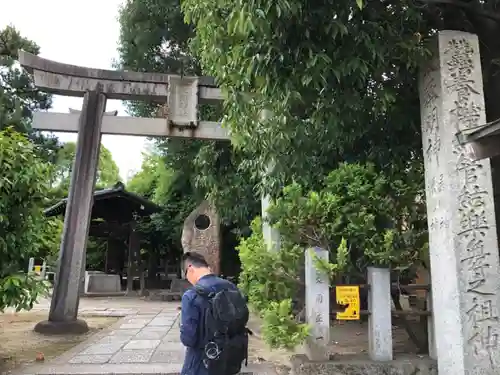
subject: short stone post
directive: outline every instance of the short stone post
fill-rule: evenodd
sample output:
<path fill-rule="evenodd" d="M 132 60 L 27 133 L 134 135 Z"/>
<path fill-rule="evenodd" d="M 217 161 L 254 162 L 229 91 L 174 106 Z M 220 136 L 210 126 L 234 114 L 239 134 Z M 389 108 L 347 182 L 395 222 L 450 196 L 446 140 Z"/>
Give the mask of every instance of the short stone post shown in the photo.
<path fill-rule="evenodd" d="M 41 270 L 41 274 L 40 276 L 41 280 L 45 280 L 46 278 L 46 273 L 47 265 L 45 259 L 42 264 Z"/>
<path fill-rule="evenodd" d="M 329 360 L 329 354 L 327 347 L 330 337 L 330 306 L 329 275 L 316 268 L 316 258 L 328 262 L 329 254 L 327 250 L 315 247 L 306 250 L 305 267 L 306 299 L 306 319 L 311 329 L 309 338 L 307 340 L 306 346 L 309 359 L 314 360 Z"/>
<path fill-rule="evenodd" d="M 268 248 L 277 251 L 280 249 L 280 235 L 279 231 L 271 226 L 268 221 L 268 217 L 267 210 L 271 203 L 270 196 L 263 196 L 261 199 L 262 221 L 263 238 Z"/>
<path fill-rule="evenodd" d="M 433 55 L 420 73 L 420 96 L 428 226 L 432 289 L 432 303 L 438 364 L 439 375 L 459 375 L 472 374 L 491 375 L 498 374 L 500 365 L 500 329 L 499 308 L 500 270 L 490 160 L 472 161 L 457 141 L 456 132 L 476 127 L 486 122 L 478 36 L 460 31 L 439 31 L 430 47 Z"/>
<path fill-rule="evenodd" d="M 368 330 L 369 342 L 369 357 L 375 361 L 389 361 L 393 359 L 392 324 L 392 320 L 391 309 L 392 305 L 391 298 L 391 288 L 390 271 L 388 268 L 376 267 L 368 267 L 368 282 L 369 288 L 368 304 L 370 313 L 369 318 L 369 326 Z"/>
<path fill-rule="evenodd" d="M 32 273 L 33 271 L 34 266 L 35 262 L 35 259 L 32 257 L 30 257 L 29 260 L 28 270 L 28 274 Z"/>

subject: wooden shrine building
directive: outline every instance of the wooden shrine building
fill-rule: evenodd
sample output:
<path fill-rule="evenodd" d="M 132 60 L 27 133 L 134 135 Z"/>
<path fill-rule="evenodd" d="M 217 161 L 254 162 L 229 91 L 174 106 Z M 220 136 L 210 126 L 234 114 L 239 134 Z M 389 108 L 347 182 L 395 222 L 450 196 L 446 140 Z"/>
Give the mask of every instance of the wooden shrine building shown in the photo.
<path fill-rule="evenodd" d="M 93 197 L 89 235 L 93 237 L 106 238 L 107 243 L 104 272 L 118 274 L 127 280 L 127 292 L 131 292 L 133 288 L 133 280 L 139 277 L 142 269 L 140 253 L 141 247 L 140 233 L 137 229 L 137 223 L 138 219 L 146 217 L 160 211 L 160 207 L 154 203 L 136 194 L 126 191 L 124 184 L 119 182 L 111 188 L 95 191 Z M 66 215 L 67 197 L 44 211 L 47 217 Z M 127 266 L 125 271 L 125 263 Z"/>

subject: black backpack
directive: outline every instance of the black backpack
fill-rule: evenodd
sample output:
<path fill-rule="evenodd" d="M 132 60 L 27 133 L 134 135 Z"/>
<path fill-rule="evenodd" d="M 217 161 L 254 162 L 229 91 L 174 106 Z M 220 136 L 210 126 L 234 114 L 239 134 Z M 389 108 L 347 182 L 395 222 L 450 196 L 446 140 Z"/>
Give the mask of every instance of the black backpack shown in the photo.
<path fill-rule="evenodd" d="M 209 375 L 231 375 L 238 374 L 241 370 L 243 361 L 247 366 L 248 350 L 248 337 L 249 331 L 246 326 L 249 319 L 249 312 L 246 300 L 239 290 L 235 289 L 226 288 L 215 293 L 197 285 L 195 289 L 197 293 L 208 301 L 208 307 L 205 311 L 202 325 L 203 333 L 203 342 L 202 346 L 204 350 L 203 363 Z"/>

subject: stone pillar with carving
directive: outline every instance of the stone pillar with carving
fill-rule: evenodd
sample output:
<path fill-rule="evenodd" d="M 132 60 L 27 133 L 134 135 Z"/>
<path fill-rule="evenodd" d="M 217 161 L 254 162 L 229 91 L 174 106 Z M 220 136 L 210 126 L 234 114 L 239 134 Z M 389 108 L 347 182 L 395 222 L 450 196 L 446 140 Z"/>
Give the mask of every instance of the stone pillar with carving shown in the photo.
<path fill-rule="evenodd" d="M 472 34 L 456 31 L 441 31 L 435 38 L 432 48 L 433 56 L 422 70 L 420 78 L 420 94 L 423 144 L 431 269 L 433 314 L 439 375 L 458 375 L 473 374 L 490 375 L 497 374 L 500 367 L 500 337 L 499 304 L 500 272 L 490 164 L 490 160 L 472 161 L 457 141 L 456 134 L 459 130 L 471 128 L 486 122 L 478 38 Z"/>
<path fill-rule="evenodd" d="M 306 353 L 310 360 L 316 361 L 327 360 L 330 358 L 328 347 L 330 340 L 330 300 L 329 275 L 316 264 L 317 259 L 328 263 L 329 257 L 329 251 L 319 248 L 308 248 L 305 254 L 305 296 L 306 320 L 310 328 L 310 333 L 305 345 Z"/>
<path fill-rule="evenodd" d="M 192 251 L 197 252 L 203 255 L 209 264 L 214 274 L 220 274 L 220 227 L 218 215 L 213 206 L 208 202 L 204 200 L 188 217 L 184 223 L 181 242 L 183 247 L 184 252 Z"/>

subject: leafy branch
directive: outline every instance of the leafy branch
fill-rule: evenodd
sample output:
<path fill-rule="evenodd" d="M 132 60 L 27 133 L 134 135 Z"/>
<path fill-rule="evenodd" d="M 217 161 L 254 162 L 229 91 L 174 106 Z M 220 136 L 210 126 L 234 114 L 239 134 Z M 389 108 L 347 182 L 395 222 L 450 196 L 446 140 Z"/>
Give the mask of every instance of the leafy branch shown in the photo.
<path fill-rule="evenodd" d="M 414 0 L 417 2 L 422 3 L 426 6 L 433 5 L 438 6 L 447 5 L 459 8 L 465 10 L 474 14 L 478 16 L 486 18 L 500 22 L 500 13 L 490 10 L 486 10 L 479 2 L 475 1 L 469 2 L 458 0 Z"/>

